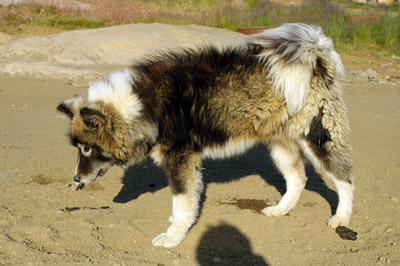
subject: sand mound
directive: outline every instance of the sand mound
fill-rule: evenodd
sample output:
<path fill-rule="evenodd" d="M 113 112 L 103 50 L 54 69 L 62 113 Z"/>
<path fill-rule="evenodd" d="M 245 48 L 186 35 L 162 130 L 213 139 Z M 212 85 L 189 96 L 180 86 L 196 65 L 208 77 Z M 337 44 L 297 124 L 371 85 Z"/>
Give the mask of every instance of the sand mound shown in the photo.
<path fill-rule="evenodd" d="M 240 43 L 245 41 L 245 36 L 228 30 L 199 26 L 184 26 L 157 24 L 135 24 L 117 26 L 99 29 L 72 31 L 54 35 L 28 37 L 21 39 L 11 40 L 0 46 L 0 74 L 19 75 L 32 75 L 38 78 L 44 78 L 48 77 L 72 80 L 76 83 L 85 83 L 98 77 L 112 70 L 128 66 L 138 59 L 157 50 L 170 49 L 175 49 L 179 47 L 192 48 L 205 43 L 214 43 L 220 46 L 232 43 Z"/>

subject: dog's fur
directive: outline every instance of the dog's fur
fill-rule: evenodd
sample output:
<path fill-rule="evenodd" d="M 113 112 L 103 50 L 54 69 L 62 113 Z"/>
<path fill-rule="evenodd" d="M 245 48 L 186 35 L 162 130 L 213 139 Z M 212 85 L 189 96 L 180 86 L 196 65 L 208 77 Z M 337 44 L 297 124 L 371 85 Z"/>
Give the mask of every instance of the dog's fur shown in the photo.
<path fill-rule="evenodd" d="M 353 198 L 353 178 L 350 158 L 349 127 L 340 82 L 345 73 L 339 56 L 333 49 L 331 39 L 325 36 L 319 27 L 300 24 L 285 24 L 280 27 L 249 37 L 248 44 L 220 49 L 210 45 L 194 50 L 169 51 L 157 54 L 133 66 L 131 70 L 112 73 L 108 80 L 96 82 L 89 87 L 87 97 L 79 95 L 60 104 L 58 110 L 67 114 L 71 119 L 71 143 L 80 149 L 74 180 L 83 183 L 91 183 L 113 165 L 129 165 L 140 161 L 150 155 L 166 172 L 173 195 L 171 225 L 166 232 L 152 239 L 154 245 L 172 247 L 179 244 L 195 221 L 199 211 L 199 198 L 203 187 L 200 170 L 201 159 L 205 157 L 220 158 L 242 153 L 256 142 L 268 144 L 272 158 L 286 180 L 287 190 L 278 205 L 264 208 L 263 213 L 269 216 L 286 215 L 295 205 L 306 182 L 304 163 L 308 159 L 320 173 L 332 179 L 338 191 L 339 201 L 336 214 L 327 221 L 331 228 L 348 224 L 352 210 Z"/>

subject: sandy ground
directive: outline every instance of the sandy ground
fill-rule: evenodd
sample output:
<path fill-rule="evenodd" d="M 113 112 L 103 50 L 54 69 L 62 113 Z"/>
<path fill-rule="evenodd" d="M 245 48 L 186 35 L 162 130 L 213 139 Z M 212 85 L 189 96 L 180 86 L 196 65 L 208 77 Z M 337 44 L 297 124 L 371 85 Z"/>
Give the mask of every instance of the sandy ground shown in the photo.
<path fill-rule="evenodd" d="M 372 265 L 385 264 L 400 265 L 400 81 L 400 60 L 380 59 L 361 54 L 355 55 L 341 54 L 347 71 L 347 85 L 344 91 L 352 129 L 353 158 L 355 170 L 356 184 L 354 213 L 349 227 L 359 233 L 356 241 L 343 240 L 332 230 L 327 228 L 325 223 L 337 206 L 337 195 L 331 181 L 321 179 L 309 166 L 307 172 L 309 180 L 296 208 L 288 216 L 271 218 L 258 213 L 265 205 L 277 203 L 285 189 L 284 180 L 274 168 L 264 147 L 256 147 L 243 156 L 227 160 L 205 162 L 203 175 L 206 187 L 201 216 L 184 241 L 177 247 L 170 249 L 151 246 L 152 238 L 167 229 L 171 206 L 171 194 L 162 172 L 149 161 L 129 168 L 126 172 L 114 167 L 100 180 L 76 192 L 70 189 L 77 151 L 67 141 L 68 120 L 54 109 L 59 102 L 87 89 L 83 86 L 73 86 L 70 82 L 33 77 L 29 75 L 10 77 L 4 73 L 0 78 L 0 265 L 271 265 Z M 373 68 L 378 76 L 368 79 L 363 71 Z M 383 76 L 390 76 L 389 82 Z"/>

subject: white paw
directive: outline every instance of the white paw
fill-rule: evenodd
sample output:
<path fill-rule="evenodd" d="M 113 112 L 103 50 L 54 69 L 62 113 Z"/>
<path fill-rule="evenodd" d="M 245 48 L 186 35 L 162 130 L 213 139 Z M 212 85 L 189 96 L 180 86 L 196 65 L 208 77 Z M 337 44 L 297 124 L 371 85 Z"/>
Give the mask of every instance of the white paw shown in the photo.
<path fill-rule="evenodd" d="M 169 248 L 176 246 L 183 240 L 184 236 L 183 237 L 171 236 L 166 233 L 163 233 L 157 236 L 152 240 L 152 244 L 155 246 L 160 246 L 164 247 Z"/>
<path fill-rule="evenodd" d="M 286 208 L 278 207 L 278 205 L 274 206 L 271 206 L 267 207 L 262 210 L 262 213 L 268 216 L 282 216 L 287 214 L 290 210 L 291 209 L 287 210 Z"/>
<path fill-rule="evenodd" d="M 168 221 L 172 224 L 174 222 L 174 218 L 172 214 L 170 217 L 169 215 Z"/>
<path fill-rule="evenodd" d="M 350 218 L 349 216 L 343 216 L 333 215 L 332 217 L 328 219 L 327 223 L 329 227 L 334 229 L 340 226 L 347 226 L 349 222 Z"/>

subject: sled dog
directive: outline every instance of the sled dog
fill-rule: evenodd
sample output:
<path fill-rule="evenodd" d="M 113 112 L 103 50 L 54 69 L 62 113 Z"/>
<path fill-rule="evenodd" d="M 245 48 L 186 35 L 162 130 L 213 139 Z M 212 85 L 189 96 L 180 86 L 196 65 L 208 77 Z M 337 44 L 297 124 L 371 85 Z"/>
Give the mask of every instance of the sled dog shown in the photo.
<path fill-rule="evenodd" d="M 70 140 L 78 149 L 78 161 L 73 179 L 83 184 L 91 183 L 104 175 L 112 165 L 126 166 L 139 162 L 149 156 L 165 171 L 172 193 L 172 213 L 167 231 L 155 237 L 152 242 L 155 246 L 172 247 L 178 245 L 184 238 L 199 214 L 199 199 L 203 188 L 201 172 L 201 159 L 206 158 L 224 158 L 242 153 L 258 142 L 265 143 L 270 151 L 271 157 L 285 179 L 287 190 L 278 204 L 264 209 L 262 213 L 269 216 L 285 215 L 295 206 L 306 183 L 305 162 L 309 161 L 319 173 L 332 180 L 337 189 L 339 200 L 336 212 L 327 222 L 331 228 L 348 225 L 352 210 L 354 182 L 350 157 L 349 125 L 341 87 L 344 76 L 344 69 L 339 56 L 333 49 L 332 40 L 323 33 L 320 27 L 302 24 L 286 24 L 248 37 L 246 44 L 231 45 L 224 48 L 208 45 L 197 48 L 155 53 L 136 63 L 128 70 L 111 73 L 106 80 L 98 81 L 89 86 L 87 96 L 78 95 L 59 104 L 58 110 L 68 115 L 71 120 Z"/>

